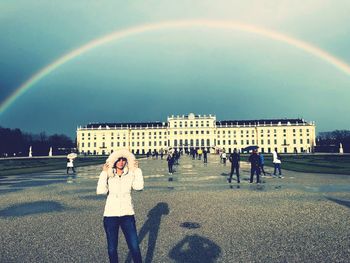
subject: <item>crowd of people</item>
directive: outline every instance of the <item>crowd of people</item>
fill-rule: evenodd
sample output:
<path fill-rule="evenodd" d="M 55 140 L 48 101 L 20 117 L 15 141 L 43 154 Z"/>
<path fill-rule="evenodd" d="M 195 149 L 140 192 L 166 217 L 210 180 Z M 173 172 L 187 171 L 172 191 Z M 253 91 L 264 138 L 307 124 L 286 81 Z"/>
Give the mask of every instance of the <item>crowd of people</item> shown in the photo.
<path fill-rule="evenodd" d="M 250 178 L 249 183 L 253 183 L 254 176 L 256 176 L 256 183 L 260 184 L 260 176 L 268 176 L 264 168 L 265 162 L 263 153 L 258 153 L 257 149 L 254 149 L 250 155 L 248 160 L 249 160 L 251 168 L 250 171 Z M 231 163 L 231 170 L 230 175 L 227 182 L 231 183 L 233 174 L 236 172 L 237 179 L 237 183 L 240 183 L 239 171 L 240 161 L 240 155 L 236 150 L 230 155 L 229 159 Z M 274 151 L 272 154 L 272 159 L 274 167 L 274 173 L 270 176 L 276 177 L 278 172 L 278 177 L 283 179 L 281 168 L 281 155 Z"/>

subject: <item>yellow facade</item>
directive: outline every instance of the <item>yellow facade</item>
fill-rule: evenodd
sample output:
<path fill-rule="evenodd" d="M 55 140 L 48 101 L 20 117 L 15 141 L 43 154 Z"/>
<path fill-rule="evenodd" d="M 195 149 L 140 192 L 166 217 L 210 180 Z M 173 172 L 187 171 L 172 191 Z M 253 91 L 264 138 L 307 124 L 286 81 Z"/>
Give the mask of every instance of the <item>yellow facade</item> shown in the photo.
<path fill-rule="evenodd" d="M 79 127 L 77 130 L 77 147 L 79 152 L 85 154 L 94 154 L 98 155 L 109 154 L 114 151 L 122 148 L 126 148 L 137 154 L 144 154 L 148 152 L 166 150 L 170 148 L 186 151 L 191 149 L 206 148 L 211 152 L 221 149 L 223 149 L 227 152 L 232 152 L 234 148 L 240 151 L 249 146 L 258 145 L 261 152 L 269 153 L 276 149 L 280 153 L 291 153 L 312 152 L 315 145 L 315 124 L 301 119 L 248 120 L 244 121 L 217 121 L 215 115 L 196 115 L 192 114 L 187 115 L 173 116 L 168 117 L 167 122 L 141 123 L 90 124 L 85 127 Z"/>

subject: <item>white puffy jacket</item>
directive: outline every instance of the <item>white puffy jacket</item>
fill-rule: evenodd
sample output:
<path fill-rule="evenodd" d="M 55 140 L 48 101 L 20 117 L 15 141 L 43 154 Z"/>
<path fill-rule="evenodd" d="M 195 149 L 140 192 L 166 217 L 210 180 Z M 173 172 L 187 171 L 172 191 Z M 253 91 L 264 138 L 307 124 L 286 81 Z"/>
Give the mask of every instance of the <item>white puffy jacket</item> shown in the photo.
<path fill-rule="evenodd" d="M 133 171 L 125 172 L 120 176 L 108 177 L 107 172 L 103 171 L 100 174 L 96 190 L 97 194 L 108 194 L 107 198 L 104 212 L 104 216 L 109 217 L 113 216 L 117 216 L 134 215 L 134 212 L 131 195 L 131 190 L 142 190 L 144 186 L 144 182 L 142 173 L 141 169 L 138 168 Z"/>

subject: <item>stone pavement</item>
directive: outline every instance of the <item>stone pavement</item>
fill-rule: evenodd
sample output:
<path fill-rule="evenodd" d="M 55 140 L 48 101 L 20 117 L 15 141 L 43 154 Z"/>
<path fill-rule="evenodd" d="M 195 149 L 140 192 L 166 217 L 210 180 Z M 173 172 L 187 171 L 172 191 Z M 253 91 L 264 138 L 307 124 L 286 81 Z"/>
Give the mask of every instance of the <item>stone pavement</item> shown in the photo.
<path fill-rule="evenodd" d="M 183 156 L 173 175 L 168 174 L 166 160 L 141 159 L 140 163 L 145 179 L 145 190 L 133 193 L 137 224 L 142 253 L 145 262 L 349 262 L 350 254 L 350 176 L 342 175 L 300 173 L 283 170 L 284 179 L 265 177 L 260 185 L 248 183 L 249 167 L 248 163 L 241 163 L 241 184 L 234 183 L 228 184 L 226 180 L 230 170 L 230 164 L 224 165 L 219 163 L 218 155 L 210 155 L 208 164 Z M 95 195 L 95 189 L 101 166 L 78 167 L 76 175 L 66 175 L 64 166 L 62 170 L 31 174 L 25 174 L 0 178 L 0 262 L 108 262 L 102 219 L 105 197 Z M 129 262 L 127 246 L 120 231 L 119 256 L 121 262 Z M 271 167 L 265 168 L 271 173 Z"/>

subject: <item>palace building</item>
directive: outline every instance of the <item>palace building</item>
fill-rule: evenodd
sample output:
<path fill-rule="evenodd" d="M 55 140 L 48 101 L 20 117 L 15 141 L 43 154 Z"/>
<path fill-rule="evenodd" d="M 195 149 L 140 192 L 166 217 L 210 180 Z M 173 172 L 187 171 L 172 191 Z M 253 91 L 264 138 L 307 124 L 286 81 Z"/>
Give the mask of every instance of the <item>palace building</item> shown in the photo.
<path fill-rule="evenodd" d="M 275 150 L 282 153 L 296 153 L 313 152 L 315 144 L 315 122 L 308 122 L 303 119 L 272 119 L 250 120 L 231 120 L 217 121 L 215 115 L 196 115 L 191 113 L 187 115 L 169 116 L 166 122 L 111 123 L 97 123 L 89 124 L 84 127 L 77 127 L 77 148 L 80 153 L 84 154 L 105 155 L 121 148 L 126 148 L 135 154 L 145 154 L 149 152 L 172 149 L 181 150 L 186 152 L 192 149 L 206 148 L 209 152 L 214 152 L 219 149 L 224 150 L 229 153 L 236 149 L 242 152 L 247 146 L 258 146 L 260 152 L 269 153 Z"/>

